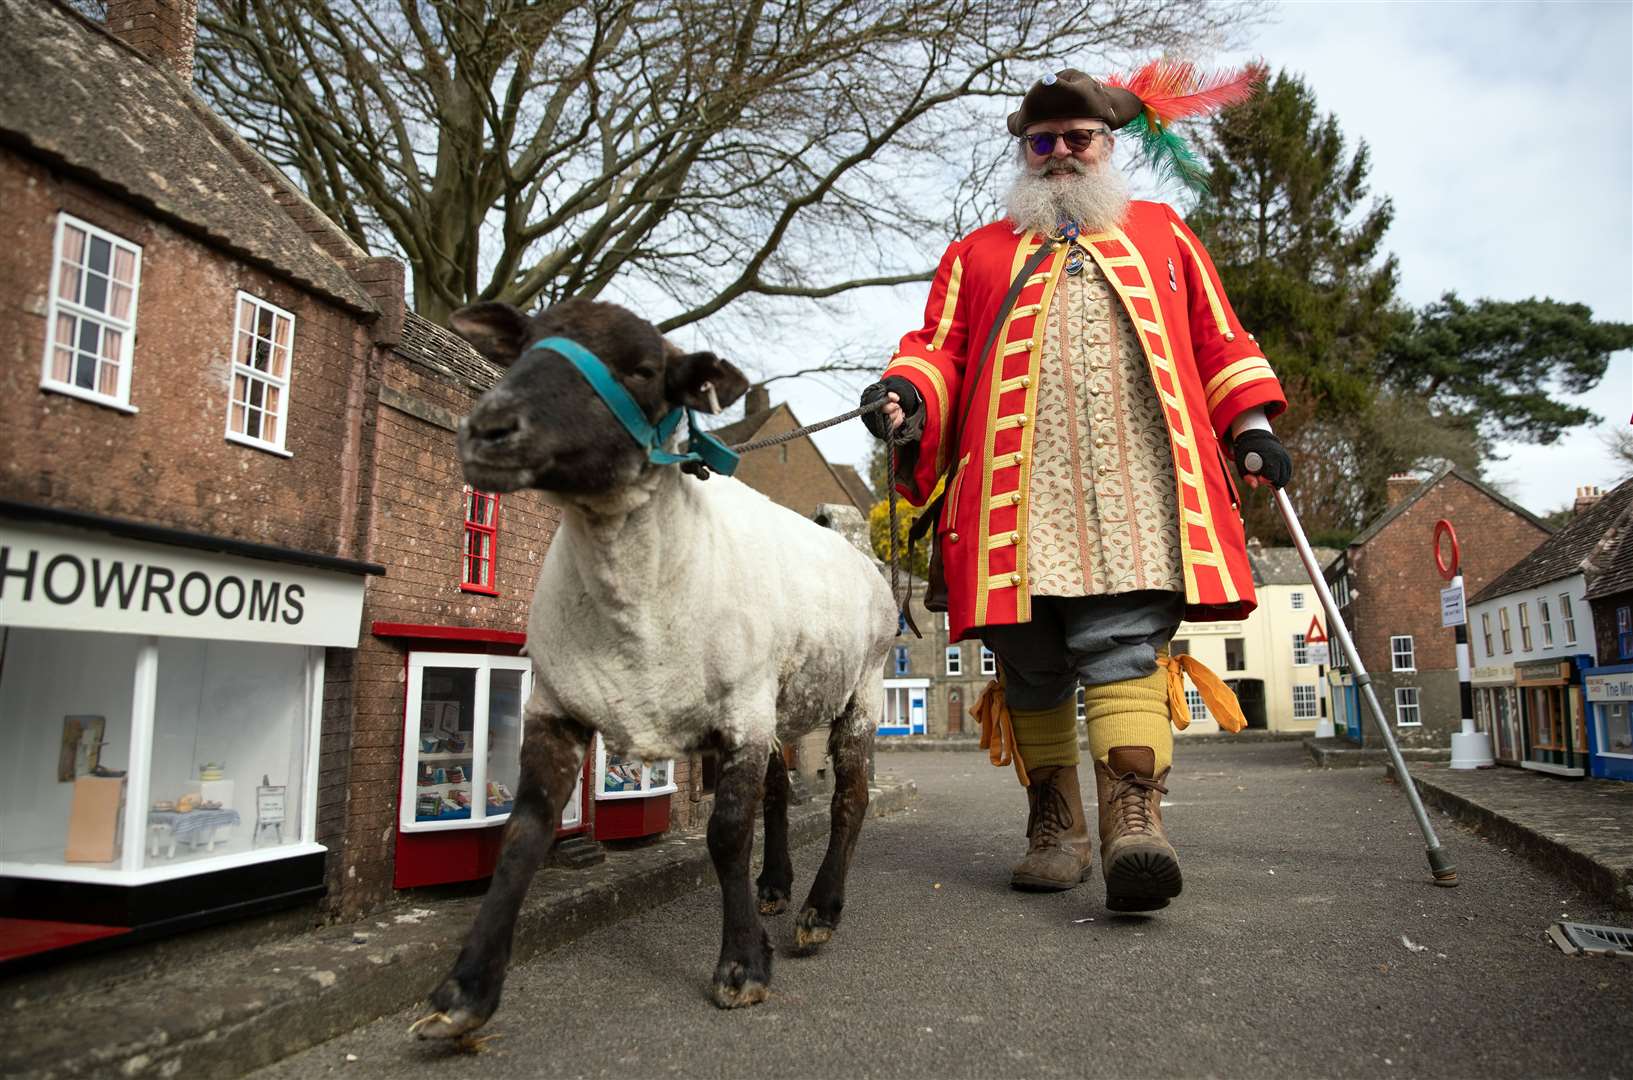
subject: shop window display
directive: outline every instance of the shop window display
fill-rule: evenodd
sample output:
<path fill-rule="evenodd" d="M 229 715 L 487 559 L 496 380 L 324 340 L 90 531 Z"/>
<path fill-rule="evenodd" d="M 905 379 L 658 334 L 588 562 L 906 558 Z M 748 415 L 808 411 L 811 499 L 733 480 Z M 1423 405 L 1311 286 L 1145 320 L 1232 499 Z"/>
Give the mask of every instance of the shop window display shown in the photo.
<path fill-rule="evenodd" d="M 309 847 L 303 824 L 310 762 L 307 751 L 322 674 L 322 650 L 301 646 L 13 627 L 0 632 L 0 712 L 7 720 L 8 751 L 0 759 L 0 861 L 11 875 L 89 880 L 146 871 L 163 878 L 278 856 L 280 848 Z"/>
<path fill-rule="evenodd" d="M 504 820 L 512 810 L 519 780 L 523 706 L 530 688 L 529 662 L 524 658 L 463 654 L 412 653 L 409 660 L 410 683 L 405 740 L 401 827 L 409 832 L 474 826 Z"/>
<path fill-rule="evenodd" d="M 678 789 L 672 779 L 674 763 L 672 759 L 650 763 L 608 752 L 597 739 L 596 769 L 597 783 L 595 794 L 598 799 L 621 798 L 644 798 L 673 792 Z"/>

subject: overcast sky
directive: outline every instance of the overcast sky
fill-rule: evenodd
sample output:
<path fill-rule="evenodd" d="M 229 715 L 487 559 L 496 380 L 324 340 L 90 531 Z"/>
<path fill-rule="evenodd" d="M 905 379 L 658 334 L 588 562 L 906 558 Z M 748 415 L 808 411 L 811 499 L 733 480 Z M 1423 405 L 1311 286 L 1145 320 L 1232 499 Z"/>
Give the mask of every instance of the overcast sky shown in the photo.
<path fill-rule="evenodd" d="M 1397 215 L 1385 245 L 1400 258 L 1402 298 L 1417 306 L 1453 288 L 1464 298 L 1515 300 L 1535 296 L 1588 303 L 1598 318 L 1633 322 L 1633 3 L 1323 3 L 1276 6 L 1267 22 L 1245 36 L 1245 49 L 1222 56 L 1196 58 L 1209 66 L 1258 58 L 1306 77 L 1323 111 L 1335 113 L 1350 143 L 1363 138 L 1372 149 L 1372 191 L 1392 197 Z M 1596 429 L 1579 429 L 1551 447 L 1503 446 L 1506 460 L 1489 464 L 1486 477 L 1534 513 L 1569 504 L 1575 484 L 1613 484 L 1618 472 L 1601 440 L 1608 424 L 1627 424 L 1633 411 L 1633 353 L 1616 354 L 1601 386 L 1581 400 L 1605 421 Z M 881 368 L 898 336 L 917 325 L 928 288 L 921 285 L 856 295 L 798 331 L 758 343 L 757 353 L 809 357 L 840 341 L 879 341 Z M 774 400 L 787 399 L 806 423 L 854 406 L 855 389 L 826 388 L 806 380 L 773 383 Z M 861 465 L 871 446 L 866 432 L 854 421 L 815 436 L 830 460 Z"/>

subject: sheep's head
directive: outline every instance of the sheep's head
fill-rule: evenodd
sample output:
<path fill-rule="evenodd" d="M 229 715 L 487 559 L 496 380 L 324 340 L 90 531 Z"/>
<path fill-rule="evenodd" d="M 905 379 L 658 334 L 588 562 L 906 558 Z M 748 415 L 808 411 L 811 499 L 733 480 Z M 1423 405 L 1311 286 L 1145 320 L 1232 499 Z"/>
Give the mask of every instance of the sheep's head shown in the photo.
<path fill-rule="evenodd" d="M 650 466 L 646 454 L 577 369 L 558 352 L 529 348 L 542 338 L 561 337 L 577 342 L 598 357 L 654 424 L 676 406 L 708 410 L 710 386 L 722 408 L 742 396 L 748 381 L 733 365 L 708 352 L 685 353 L 666 341 L 654 326 L 619 305 L 571 298 L 533 316 L 496 301 L 470 305 L 453 312 L 450 327 L 489 359 L 509 369 L 503 379 L 482 396 L 459 427 L 459 451 L 466 479 L 483 490 L 506 492 L 528 487 L 572 495 L 603 495 L 631 482 Z"/>

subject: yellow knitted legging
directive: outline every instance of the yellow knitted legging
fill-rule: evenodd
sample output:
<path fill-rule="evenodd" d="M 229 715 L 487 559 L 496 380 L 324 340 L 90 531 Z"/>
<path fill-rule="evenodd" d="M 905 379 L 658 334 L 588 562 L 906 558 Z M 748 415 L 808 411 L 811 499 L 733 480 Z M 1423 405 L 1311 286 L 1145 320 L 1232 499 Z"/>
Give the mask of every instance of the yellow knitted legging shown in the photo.
<path fill-rule="evenodd" d="M 1076 766 L 1079 760 L 1075 698 L 1069 697 L 1058 705 L 1044 710 L 1009 709 L 1016 752 L 1028 770 L 1042 766 Z"/>
<path fill-rule="evenodd" d="M 1085 688 L 1087 728 L 1091 757 L 1105 763 L 1112 748 L 1124 746 L 1151 747 L 1155 754 L 1155 771 L 1158 775 L 1172 763 L 1174 739 L 1170 725 L 1169 673 L 1161 665 L 1152 675 Z"/>

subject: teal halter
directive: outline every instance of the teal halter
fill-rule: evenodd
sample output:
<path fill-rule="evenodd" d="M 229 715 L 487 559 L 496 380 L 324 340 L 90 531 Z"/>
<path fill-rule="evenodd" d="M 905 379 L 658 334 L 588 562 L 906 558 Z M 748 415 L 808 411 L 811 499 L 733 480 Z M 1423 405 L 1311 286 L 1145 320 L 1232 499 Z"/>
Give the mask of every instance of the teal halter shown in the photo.
<path fill-rule="evenodd" d="M 697 463 L 716 473 L 731 477 L 741 457 L 702 428 L 690 408 L 675 407 L 653 424 L 646 417 L 643 410 L 602 361 L 580 344 L 562 337 L 550 337 L 535 342 L 527 351 L 547 349 L 558 353 L 578 370 L 636 442 L 645 449 L 651 463 L 663 465 Z M 683 413 L 688 421 L 689 435 L 686 453 L 678 454 L 665 450 L 664 445 L 676 431 Z"/>

